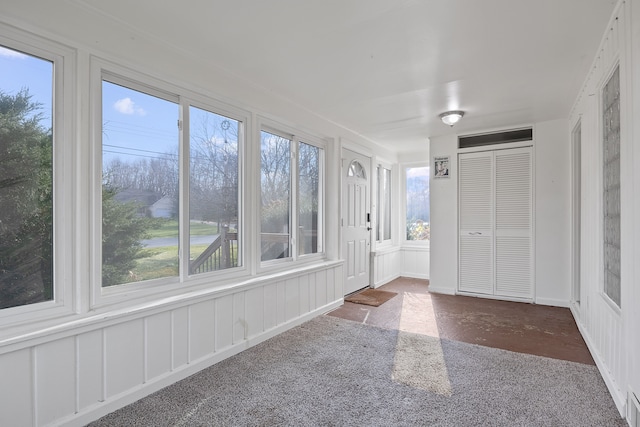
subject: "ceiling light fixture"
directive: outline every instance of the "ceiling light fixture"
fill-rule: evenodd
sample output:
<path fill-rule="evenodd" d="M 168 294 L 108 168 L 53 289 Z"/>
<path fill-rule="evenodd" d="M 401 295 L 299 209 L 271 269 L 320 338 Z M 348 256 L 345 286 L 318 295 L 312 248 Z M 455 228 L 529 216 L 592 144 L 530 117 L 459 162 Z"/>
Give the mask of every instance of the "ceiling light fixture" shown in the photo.
<path fill-rule="evenodd" d="M 443 113 L 439 115 L 440 119 L 447 125 L 452 126 L 458 122 L 464 115 L 463 111 L 456 110 L 454 111 L 448 111 Z"/>

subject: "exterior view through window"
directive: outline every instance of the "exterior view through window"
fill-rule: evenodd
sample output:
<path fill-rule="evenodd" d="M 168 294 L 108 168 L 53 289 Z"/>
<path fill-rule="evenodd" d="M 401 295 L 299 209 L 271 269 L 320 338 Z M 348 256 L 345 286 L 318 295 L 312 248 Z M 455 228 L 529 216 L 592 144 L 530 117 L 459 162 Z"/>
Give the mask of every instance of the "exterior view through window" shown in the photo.
<path fill-rule="evenodd" d="M 179 275 L 178 248 L 179 156 L 178 104 L 149 94 L 112 83 L 104 79 L 102 86 L 102 287 Z"/>
<path fill-rule="evenodd" d="M 265 261 L 290 257 L 290 198 L 291 176 L 290 170 L 292 140 L 287 138 L 261 130 L 261 260 Z"/>
<path fill-rule="evenodd" d="M 239 176 L 238 149 L 239 122 L 235 120 L 195 107 L 190 107 L 189 119 L 190 123 L 190 219 L 189 227 L 190 241 L 190 255 L 189 274 L 195 274 L 238 266 L 238 180 Z"/>
<path fill-rule="evenodd" d="M 0 308 L 7 308 L 53 300 L 53 104 L 53 62 L 0 46 L 0 68 L 2 75 L 0 82 L 0 182 Z"/>
<path fill-rule="evenodd" d="M 429 193 L 429 167 L 406 167 L 406 239 L 412 241 L 430 241 L 430 216 Z"/>
<path fill-rule="evenodd" d="M 323 161 L 322 156 L 323 150 L 315 146 L 304 143 L 299 143 L 298 168 L 298 226 L 299 230 L 298 243 L 298 254 L 301 255 L 314 253 L 318 253 L 321 249 L 321 239 L 319 227 L 320 198 L 320 192 L 321 176 L 320 172 Z"/>
<path fill-rule="evenodd" d="M 391 240 L 391 234 L 391 170 L 378 165 L 378 193 L 377 216 L 378 225 L 376 229 L 376 240 L 379 241 Z"/>

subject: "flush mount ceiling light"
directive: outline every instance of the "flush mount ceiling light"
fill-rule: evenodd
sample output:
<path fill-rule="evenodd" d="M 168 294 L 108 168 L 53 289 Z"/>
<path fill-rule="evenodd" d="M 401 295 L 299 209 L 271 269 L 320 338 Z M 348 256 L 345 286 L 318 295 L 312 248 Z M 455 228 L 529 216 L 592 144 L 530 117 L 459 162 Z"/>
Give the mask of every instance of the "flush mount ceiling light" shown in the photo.
<path fill-rule="evenodd" d="M 450 126 L 452 126 L 456 123 L 464 116 L 464 112 L 462 111 L 457 110 L 455 111 L 448 111 L 443 113 L 439 115 L 440 119 L 446 124 Z"/>

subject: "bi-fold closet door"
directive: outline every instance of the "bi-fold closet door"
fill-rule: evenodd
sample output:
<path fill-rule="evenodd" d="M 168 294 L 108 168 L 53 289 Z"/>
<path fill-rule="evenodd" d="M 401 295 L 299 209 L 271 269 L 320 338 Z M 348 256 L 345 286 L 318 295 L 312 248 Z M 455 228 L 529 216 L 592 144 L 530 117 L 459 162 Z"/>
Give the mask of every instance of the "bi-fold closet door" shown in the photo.
<path fill-rule="evenodd" d="M 458 288 L 460 292 L 491 295 L 529 300 L 534 298 L 533 273 L 533 221 L 532 154 L 531 147 L 508 149 L 459 154 L 459 283 Z"/>

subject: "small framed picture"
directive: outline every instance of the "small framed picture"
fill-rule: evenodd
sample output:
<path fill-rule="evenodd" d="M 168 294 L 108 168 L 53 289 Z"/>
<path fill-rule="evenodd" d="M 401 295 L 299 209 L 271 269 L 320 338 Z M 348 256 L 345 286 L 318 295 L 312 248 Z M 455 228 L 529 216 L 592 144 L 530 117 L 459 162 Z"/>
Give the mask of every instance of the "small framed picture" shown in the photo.
<path fill-rule="evenodd" d="M 450 178 L 450 156 L 435 156 L 433 165 L 434 169 L 434 178 Z"/>

